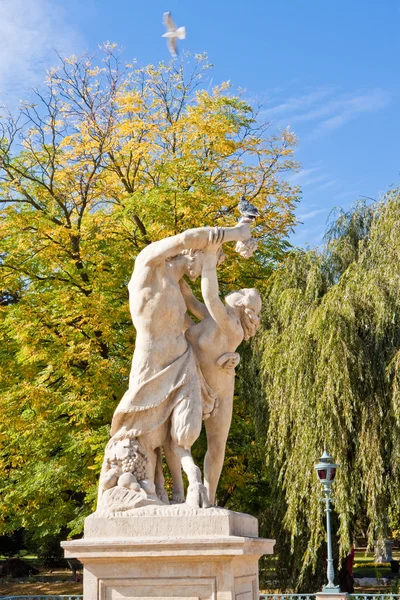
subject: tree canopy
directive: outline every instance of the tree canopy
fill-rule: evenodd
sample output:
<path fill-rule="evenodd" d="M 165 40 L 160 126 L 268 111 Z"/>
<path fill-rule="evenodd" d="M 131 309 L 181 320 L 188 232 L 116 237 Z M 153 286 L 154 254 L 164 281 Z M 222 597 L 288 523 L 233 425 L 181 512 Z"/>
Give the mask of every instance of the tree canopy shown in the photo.
<path fill-rule="evenodd" d="M 339 465 L 334 487 L 339 542 L 342 555 L 347 553 L 356 535 L 365 530 L 370 543 L 390 534 L 390 529 L 399 529 L 400 437 L 400 191 L 392 190 L 380 201 L 370 205 L 360 201 L 349 213 L 339 211 L 328 230 L 323 248 L 307 250 L 294 249 L 269 278 L 265 295 L 262 331 L 253 341 L 250 363 L 259 373 L 262 387 L 247 391 L 248 402 L 260 406 L 265 418 L 263 434 L 267 451 L 268 475 L 275 501 L 275 535 L 289 543 L 294 554 L 293 571 L 300 582 L 311 567 L 315 567 L 325 536 L 321 491 L 313 466 L 326 447 Z"/>
<path fill-rule="evenodd" d="M 107 44 L 101 61 L 90 57 L 60 59 L 59 66 L 48 73 L 45 87 L 35 93 L 35 101 L 22 104 L 17 115 L 2 108 L 0 123 L 0 403 L 0 531 L 12 531 L 24 526 L 42 537 L 67 527 L 71 533 L 80 533 L 84 516 L 93 510 L 99 469 L 113 411 L 126 388 L 135 333 L 129 317 L 127 287 L 135 256 L 148 243 L 194 226 L 219 224 L 232 225 L 237 219 L 236 207 L 242 193 L 259 207 L 262 217 L 254 232 L 261 244 L 254 260 L 244 261 L 232 252 L 221 271 L 222 286 L 264 285 L 266 277 L 285 249 L 285 237 L 294 225 L 294 207 L 300 191 L 285 181 L 285 173 L 297 168 L 293 158 L 294 136 L 289 130 L 274 132 L 245 100 L 231 92 L 228 82 L 206 90 L 209 65 L 204 56 L 156 66 L 121 65 L 116 48 Z"/>

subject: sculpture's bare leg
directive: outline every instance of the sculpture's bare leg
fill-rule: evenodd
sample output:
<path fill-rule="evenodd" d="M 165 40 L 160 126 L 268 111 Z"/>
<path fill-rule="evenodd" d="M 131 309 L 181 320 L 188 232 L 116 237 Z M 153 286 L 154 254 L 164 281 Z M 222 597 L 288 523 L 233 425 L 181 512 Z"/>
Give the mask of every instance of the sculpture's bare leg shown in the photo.
<path fill-rule="evenodd" d="M 166 504 L 169 504 L 169 500 L 167 492 L 165 488 L 165 481 L 163 473 L 162 464 L 162 450 L 160 447 L 156 449 L 156 458 L 157 456 L 155 471 L 155 480 L 156 494 L 160 500 Z"/>
<path fill-rule="evenodd" d="M 173 483 L 172 496 L 172 503 L 184 503 L 185 501 L 184 487 L 183 483 L 181 461 L 178 455 L 174 451 L 171 447 L 171 442 L 167 441 L 163 447 L 166 461 L 170 471 Z"/>
<path fill-rule="evenodd" d="M 232 400 L 228 403 L 223 403 L 219 408 L 219 413 L 214 417 L 212 417 L 205 421 L 205 425 L 207 437 L 207 450 L 204 462 L 204 482 L 211 503 L 215 505 L 215 496 L 224 461 L 225 449 L 232 418 L 232 407 L 233 405 Z M 224 414 L 224 419 L 217 419 L 220 414 Z"/>
<path fill-rule="evenodd" d="M 202 484 L 201 473 L 200 469 L 196 466 L 192 457 L 190 450 L 174 444 L 172 444 L 171 450 L 179 457 L 182 467 L 188 478 L 189 484 L 186 499 L 186 503 L 194 508 L 206 508 L 210 507 L 207 491 L 204 485 Z"/>
<path fill-rule="evenodd" d="M 171 440 L 170 449 L 180 460 L 183 469 L 187 475 L 189 484 L 186 499 L 186 503 L 195 508 L 202 507 L 206 508 L 210 506 L 206 489 L 202 483 L 201 473 L 199 468 L 195 464 L 191 454 L 190 449 L 199 436 L 201 431 L 202 423 L 202 415 L 203 409 L 200 385 L 193 385 L 190 394 L 179 403 L 173 410 L 171 421 Z"/>

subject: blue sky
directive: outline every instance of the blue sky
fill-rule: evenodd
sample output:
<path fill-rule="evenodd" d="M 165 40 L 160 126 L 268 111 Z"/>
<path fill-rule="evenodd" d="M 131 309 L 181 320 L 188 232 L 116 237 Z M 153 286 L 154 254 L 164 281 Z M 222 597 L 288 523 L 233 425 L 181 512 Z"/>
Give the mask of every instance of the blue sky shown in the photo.
<path fill-rule="evenodd" d="M 206 52 L 214 65 L 213 84 L 229 79 L 235 87 L 245 88 L 248 97 L 262 101 L 264 117 L 278 127 L 290 126 L 300 139 L 296 157 L 302 164 L 301 171 L 291 179 L 302 186 L 302 199 L 297 212 L 303 224 L 298 226 L 292 241 L 300 245 L 319 245 L 330 210 L 337 205 L 347 209 L 359 196 L 379 198 L 389 187 L 400 183 L 400 113 L 399 108 L 400 0 L 337 0 L 328 2 L 321 0 L 249 0 L 245 2 L 221 0 L 195 2 L 188 0 L 114 0 L 0 0 L 0 102 L 12 106 L 28 96 L 28 89 L 43 82 L 45 67 L 56 64 L 55 47 L 65 54 L 95 52 L 99 44 L 109 40 L 124 47 L 123 58 L 128 61 L 135 57 L 141 65 L 169 59 L 163 38 L 162 13 L 170 9 L 177 24 L 186 26 L 189 35 L 181 47 L 192 52 Z"/>

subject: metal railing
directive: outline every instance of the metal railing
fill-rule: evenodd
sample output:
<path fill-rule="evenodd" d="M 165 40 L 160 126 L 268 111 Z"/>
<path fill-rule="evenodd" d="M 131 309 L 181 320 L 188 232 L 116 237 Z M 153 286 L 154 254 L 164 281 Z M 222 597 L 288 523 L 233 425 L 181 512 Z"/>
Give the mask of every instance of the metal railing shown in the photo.
<path fill-rule="evenodd" d="M 315 594 L 260 594 L 260 600 L 315 600 Z"/>
<path fill-rule="evenodd" d="M 260 600 L 315 600 L 316 594 L 260 594 Z M 389 592 L 383 592 L 380 594 L 348 594 L 348 600 L 400 600 L 400 594 L 392 594 Z"/>
<path fill-rule="evenodd" d="M 79 596 L 75 594 L 72 594 L 61 596 L 54 594 L 49 595 L 29 596 L 23 594 L 19 596 L 0 596 L 0 600 L 83 600 L 83 596 Z M 316 594 L 260 594 L 260 600 L 315 600 Z M 400 594 L 393 594 L 389 593 L 375 594 L 348 594 L 348 600 L 400 600 Z"/>
<path fill-rule="evenodd" d="M 350 594 L 349 597 L 350 600 L 400 600 L 400 594 L 395 594 L 388 592 L 383 592 L 381 593 L 375 593 L 377 594 L 369 593 L 358 593 Z"/>

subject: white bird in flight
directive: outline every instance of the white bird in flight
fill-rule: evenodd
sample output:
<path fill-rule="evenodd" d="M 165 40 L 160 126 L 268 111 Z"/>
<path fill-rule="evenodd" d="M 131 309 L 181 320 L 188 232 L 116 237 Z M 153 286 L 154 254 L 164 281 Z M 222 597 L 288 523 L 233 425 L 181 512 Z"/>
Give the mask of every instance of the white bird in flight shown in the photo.
<path fill-rule="evenodd" d="M 181 27 L 177 28 L 171 16 L 171 12 L 165 12 L 163 16 L 163 22 L 167 30 L 167 33 L 163 34 L 162 37 L 167 38 L 167 45 L 169 50 L 174 59 L 177 55 L 177 39 L 186 39 L 186 27 Z"/>

